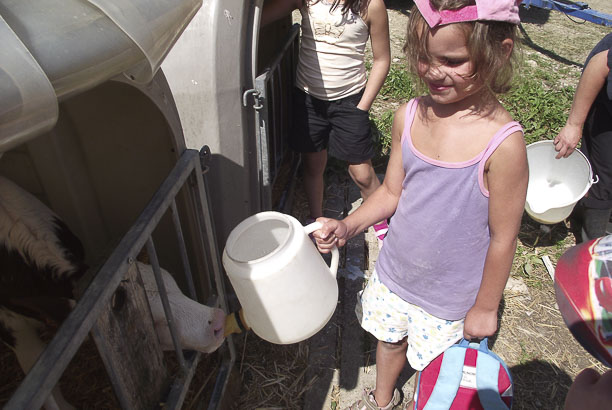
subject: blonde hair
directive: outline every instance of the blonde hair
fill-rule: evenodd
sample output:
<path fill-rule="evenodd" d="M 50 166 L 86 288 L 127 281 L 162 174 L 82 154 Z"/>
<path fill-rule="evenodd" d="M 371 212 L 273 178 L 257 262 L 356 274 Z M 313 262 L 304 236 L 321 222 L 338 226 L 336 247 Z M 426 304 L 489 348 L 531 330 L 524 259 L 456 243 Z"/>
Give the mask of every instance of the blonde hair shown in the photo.
<path fill-rule="evenodd" d="M 454 23 L 461 28 L 465 36 L 468 50 L 473 69 L 469 78 L 477 78 L 495 94 L 501 94 L 509 91 L 516 64 L 516 53 L 514 49 L 518 43 L 517 25 L 510 23 L 494 21 L 472 21 L 468 22 Z M 407 57 L 410 71 L 417 76 L 419 62 L 431 62 L 431 57 L 427 48 L 427 39 L 431 29 L 415 5 L 411 10 L 407 28 L 406 40 L 403 50 Z M 474 0 L 430 0 L 432 7 L 437 10 L 454 10 L 474 3 Z M 505 39 L 512 39 L 514 46 L 508 57 L 506 48 L 501 45 Z"/>

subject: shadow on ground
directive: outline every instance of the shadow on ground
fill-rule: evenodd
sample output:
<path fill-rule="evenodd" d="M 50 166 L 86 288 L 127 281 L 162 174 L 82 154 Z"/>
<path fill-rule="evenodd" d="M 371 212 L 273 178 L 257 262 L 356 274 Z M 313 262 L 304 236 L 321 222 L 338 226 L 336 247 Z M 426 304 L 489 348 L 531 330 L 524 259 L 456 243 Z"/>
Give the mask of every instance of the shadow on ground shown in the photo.
<path fill-rule="evenodd" d="M 525 213 L 524 213 L 522 218 L 520 231 L 518 236 L 521 242 L 525 245 L 533 248 L 538 247 L 542 247 L 553 246 L 566 238 L 571 234 L 573 234 L 564 222 L 553 224 L 543 224 L 534 220 Z"/>
<path fill-rule="evenodd" d="M 512 409 L 516 410 L 527 409 L 555 409 L 550 403 L 556 403 L 563 402 L 572 380 L 566 372 L 551 363 L 539 360 L 532 360 L 518 365 L 512 366 L 510 369 L 513 379 L 513 384 L 514 396 Z"/>

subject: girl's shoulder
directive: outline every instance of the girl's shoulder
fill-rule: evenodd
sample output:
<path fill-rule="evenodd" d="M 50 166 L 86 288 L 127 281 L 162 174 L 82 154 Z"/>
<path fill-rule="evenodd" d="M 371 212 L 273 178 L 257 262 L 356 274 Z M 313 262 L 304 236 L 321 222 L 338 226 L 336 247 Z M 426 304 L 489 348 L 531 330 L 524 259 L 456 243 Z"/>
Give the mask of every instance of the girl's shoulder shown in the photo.
<path fill-rule="evenodd" d="M 491 157 L 493 161 L 497 157 L 501 157 L 506 159 L 510 158 L 521 159 L 526 156 L 524 135 L 522 126 L 512 118 L 511 114 L 504 108 L 500 105 L 500 109 L 494 113 L 493 117 L 490 121 L 491 132 L 495 132 L 495 136 L 500 140 L 499 145 Z M 514 165 L 522 163 L 519 162 Z"/>
<path fill-rule="evenodd" d="M 412 116 L 416 110 L 419 106 L 419 98 L 414 98 L 400 105 L 395 112 L 394 117 L 394 122 L 401 122 L 402 125 L 408 116 Z"/>

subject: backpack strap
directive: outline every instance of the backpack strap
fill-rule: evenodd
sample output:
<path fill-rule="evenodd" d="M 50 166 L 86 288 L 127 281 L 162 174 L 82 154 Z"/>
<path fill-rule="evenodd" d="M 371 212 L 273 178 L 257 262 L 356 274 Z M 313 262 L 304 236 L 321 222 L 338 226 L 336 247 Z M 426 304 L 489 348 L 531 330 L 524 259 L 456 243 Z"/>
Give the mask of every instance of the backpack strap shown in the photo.
<path fill-rule="evenodd" d="M 433 390 L 423 410 L 449 410 L 459 388 L 462 377 L 462 369 L 464 364 L 466 348 L 457 348 L 456 344 L 447 349 L 444 353 L 439 374 Z"/>
<path fill-rule="evenodd" d="M 487 339 L 486 338 L 481 341 L 479 349 L 480 353 L 477 357 L 476 368 L 476 382 L 478 395 L 483 408 L 487 410 L 509 410 L 508 406 L 503 401 L 499 393 L 498 378 L 500 367 L 500 362 L 497 357 L 488 349 Z"/>

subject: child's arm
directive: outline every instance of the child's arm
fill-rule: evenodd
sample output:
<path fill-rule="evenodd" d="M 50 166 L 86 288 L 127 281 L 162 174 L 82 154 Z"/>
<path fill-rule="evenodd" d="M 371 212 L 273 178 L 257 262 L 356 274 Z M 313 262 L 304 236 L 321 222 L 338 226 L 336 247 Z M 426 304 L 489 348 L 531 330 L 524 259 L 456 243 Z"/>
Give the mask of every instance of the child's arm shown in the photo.
<path fill-rule="evenodd" d="M 373 61 L 366 85 L 364 93 L 357 107 L 362 110 L 368 111 L 376 97 L 382 86 L 388 73 L 390 65 L 390 46 L 388 17 L 386 7 L 383 0 L 371 0 L 368 6 L 366 21 L 369 27 L 371 44 L 373 57 Z"/>
<path fill-rule="evenodd" d="M 302 7 L 302 0 L 266 0 L 263 7 L 260 23 L 262 27 L 266 25 L 282 18 L 289 15 L 293 10 L 298 9 Z"/>
<path fill-rule="evenodd" d="M 313 233 L 320 251 L 326 254 L 334 245 L 342 246 L 350 239 L 373 224 L 389 217 L 395 212 L 402 190 L 402 184 L 405 174 L 403 167 L 401 144 L 401 138 L 404 128 L 404 122 L 406 111 L 406 105 L 402 105 L 395 113 L 391 134 L 392 134 L 391 152 L 384 180 L 380 187 L 354 212 L 342 221 L 326 218 L 320 218 L 316 220 L 324 224 L 322 228 Z"/>
<path fill-rule="evenodd" d="M 596 97 L 602 88 L 609 73 L 609 68 L 607 64 L 608 56 L 607 50 L 594 55 L 589 61 L 582 75 L 577 88 L 569 115 L 565 125 L 561 130 L 554 140 L 555 148 L 558 152 L 556 158 L 567 157 L 573 152 L 581 138 L 583 126 L 589 111 Z"/>
<path fill-rule="evenodd" d="M 465 339 L 481 338 L 493 335 L 497 329 L 497 311 L 512 265 L 518 235 L 525 202 L 528 178 L 528 169 L 526 155 L 526 149 L 522 133 L 516 132 L 507 138 L 490 157 L 486 176 L 489 190 L 489 217 L 490 243 L 485 261 L 482 282 L 474 305 L 467 313 L 464 325 L 464 335 Z"/>

